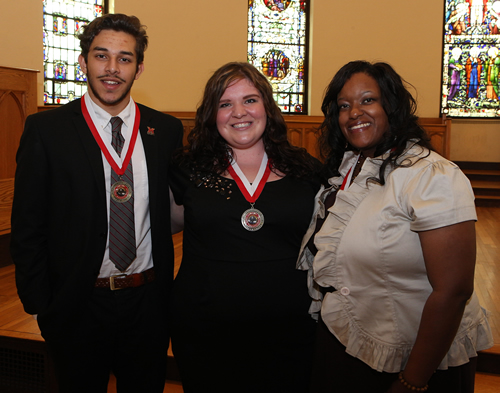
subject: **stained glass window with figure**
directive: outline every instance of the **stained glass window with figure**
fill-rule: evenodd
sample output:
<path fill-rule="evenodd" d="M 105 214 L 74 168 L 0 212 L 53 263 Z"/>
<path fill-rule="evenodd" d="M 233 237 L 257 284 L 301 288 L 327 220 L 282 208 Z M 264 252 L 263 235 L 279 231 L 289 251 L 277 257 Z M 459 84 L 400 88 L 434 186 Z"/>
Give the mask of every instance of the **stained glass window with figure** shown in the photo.
<path fill-rule="evenodd" d="M 283 113 L 307 114 L 307 95 L 308 21 L 308 2 L 296 0 L 249 0 L 248 13 L 248 62 L 254 65 L 269 79 L 274 91 L 274 97 Z"/>
<path fill-rule="evenodd" d="M 86 78 L 78 63 L 78 57 L 80 53 L 79 41 L 77 35 L 81 27 L 103 14 L 106 0 L 43 0 L 43 41 L 44 63 L 44 104 L 64 104 L 82 96 L 86 91 Z"/>
<path fill-rule="evenodd" d="M 500 62 L 500 0 L 445 0 L 445 6 L 443 72 L 442 83 L 441 113 L 451 117 L 500 118 L 500 82 L 499 78 Z"/>

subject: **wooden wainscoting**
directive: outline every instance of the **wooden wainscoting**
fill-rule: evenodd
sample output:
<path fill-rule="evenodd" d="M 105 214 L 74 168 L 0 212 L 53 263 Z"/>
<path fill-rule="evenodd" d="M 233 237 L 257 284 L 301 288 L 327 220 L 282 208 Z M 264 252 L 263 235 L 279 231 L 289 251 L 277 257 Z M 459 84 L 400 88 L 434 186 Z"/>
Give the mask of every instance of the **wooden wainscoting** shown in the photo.
<path fill-rule="evenodd" d="M 306 148 L 311 155 L 318 157 L 317 139 L 318 135 L 318 130 L 323 120 L 323 116 L 284 116 L 288 126 L 288 136 L 292 144 Z M 431 142 L 435 150 L 444 157 L 449 159 L 450 149 L 449 145 L 451 128 L 451 119 L 443 117 L 441 118 L 420 118 L 419 123 L 427 132 L 431 139 Z"/>
<path fill-rule="evenodd" d="M 177 118 L 182 121 L 184 130 L 184 134 L 183 143 L 185 146 L 187 143 L 187 136 L 191 131 L 194 127 L 195 123 L 195 112 L 164 112 L 171 115 Z"/>
<path fill-rule="evenodd" d="M 451 124 L 452 120 L 444 116 L 441 118 L 420 118 L 419 122 L 422 126 L 427 132 L 431 139 L 432 145 L 438 154 L 450 160 L 450 146 Z"/>
<path fill-rule="evenodd" d="M 291 143 L 294 145 L 306 148 L 311 155 L 318 157 L 317 140 L 318 134 L 318 130 L 323 120 L 323 116 L 314 116 L 298 115 L 294 116 L 286 115 L 284 117 L 288 127 L 288 137 Z M 449 159 L 450 151 L 450 143 L 451 119 L 444 117 L 440 118 L 420 118 L 419 122 L 429 135 L 434 149 L 442 156 Z M 185 143 L 187 134 L 191 131 L 194 126 L 194 122 L 195 112 L 166 112 L 180 119 L 184 126 L 184 141 Z"/>
<path fill-rule="evenodd" d="M 323 120 L 323 116 L 308 116 L 299 115 L 295 116 L 284 116 L 288 129 L 288 138 L 291 144 L 305 148 L 313 157 L 319 157 L 319 153 L 317 145 L 318 130 Z"/>
<path fill-rule="evenodd" d="M 291 115 L 283 115 L 288 127 L 288 138 L 293 145 L 303 147 L 313 156 L 318 157 L 318 150 L 317 146 L 318 130 L 324 118 L 323 116 Z M 419 118 L 419 122 L 429 135 L 434 148 L 439 154 L 448 159 L 450 155 L 450 145 L 451 119 L 443 116 L 442 118 Z M 187 144 L 187 136 L 194 127 L 195 123 L 195 112 L 165 111 L 166 113 L 176 117 L 182 121 L 184 129 L 184 144 Z M 38 107 L 39 111 L 47 110 L 51 108 L 50 106 Z"/>
<path fill-rule="evenodd" d="M 0 66 L 0 180 L 0 236 L 5 234 L 10 233 L 10 220 L 13 192 L 13 187 L 16 163 L 15 162 L 15 156 L 23 130 L 26 117 L 30 114 L 37 112 L 36 91 L 37 93 L 37 75 L 38 71 L 33 70 L 5 67 Z"/>

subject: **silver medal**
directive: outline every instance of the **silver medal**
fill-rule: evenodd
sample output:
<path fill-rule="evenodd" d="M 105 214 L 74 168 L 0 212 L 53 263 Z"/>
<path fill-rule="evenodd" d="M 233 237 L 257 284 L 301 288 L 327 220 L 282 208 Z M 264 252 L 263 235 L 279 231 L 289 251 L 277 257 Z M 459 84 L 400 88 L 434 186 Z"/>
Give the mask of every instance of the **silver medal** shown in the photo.
<path fill-rule="evenodd" d="M 263 226 L 264 222 L 264 216 L 262 212 L 254 208 L 250 208 L 243 213 L 241 217 L 241 221 L 242 225 L 246 230 L 251 231 L 257 231 Z"/>

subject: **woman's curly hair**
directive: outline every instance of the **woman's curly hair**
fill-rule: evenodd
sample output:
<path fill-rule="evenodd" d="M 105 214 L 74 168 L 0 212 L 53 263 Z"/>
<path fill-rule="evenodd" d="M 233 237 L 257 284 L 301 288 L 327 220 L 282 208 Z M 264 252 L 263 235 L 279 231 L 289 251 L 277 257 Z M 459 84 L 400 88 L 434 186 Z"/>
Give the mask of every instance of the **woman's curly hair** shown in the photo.
<path fill-rule="evenodd" d="M 321 159 L 325 162 L 322 175 L 328 178 L 338 175 L 338 169 L 347 150 L 356 150 L 349 145 L 338 124 L 339 110 L 337 99 L 338 95 L 346 83 L 354 74 L 363 73 L 373 78 L 380 88 L 382 105 L 387 116 L 390 129 L 384 135 L 383 139 L 376 148 L 375 157 L 391 150 L 388 156 L 382 163 L 377 181 L 381 184 L 385 184 L 384 172 L 389 162 L 396 167 L 404 165 L 396 161 L 406 149 L 408 140 L 415 139 L 417 144 L 428 149 L 433 150 L 426 132 L 418 123 L 418 118 L 415 114 L 416 110 L 416 102 L 405 85 L 410 85 L 401 78 L 389 64 L 382 62 L 372 63 L 365 61 L 354 61 L 346 64 L 337 72 L 327 88 L 321 109 L 325 117 L 324 121 L 320 127 L 318 145 Z"/>
<path fill-rule="evenodd" d="M 223 174 L 230 164 L 233 153 L 231 148 L 219 133 L 216 122 L 221 98 L 227 88 L 239 80 L 246 79 L 254 85 L 262 96 L 263 102 L 267 117 L 266 126 L 262 138 L 267 155 L 272 161 L 273 169 L 294 177 L 304 177 L 308 176 L 317 169 L 317 161 L 310 156 L 305 149 L 290 145 L 287 136 L 287 127 L 281 112 L 274 99 L 271 86 L 266 77 L 251 64 L 242 62 L 231 62 L 220 67 L 207 82 L 201 103 L 197 109 L 194 127 L 187 137 L 188 144 L 175 156 L 180 165 L 188 166 L 198 171 L 210 173 Z"/>

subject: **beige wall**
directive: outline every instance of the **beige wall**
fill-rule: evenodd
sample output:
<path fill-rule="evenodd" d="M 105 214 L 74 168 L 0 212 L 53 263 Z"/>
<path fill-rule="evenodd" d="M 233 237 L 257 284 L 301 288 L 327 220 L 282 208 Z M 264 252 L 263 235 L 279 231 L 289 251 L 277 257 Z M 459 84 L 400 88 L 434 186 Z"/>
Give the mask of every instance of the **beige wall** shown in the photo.
<path fill-rule="evenodd" d="M 353 0 L 349 1 L 331 0 L 314 0 L 311 7 L 312 35 L 310 58 L 310 115 L 319 115 L 324 89 L 337 70 L 348 61 L 357 59 L 382 60 L 391 63 L 400 74 L 416 88 L 420 117 L 439 117 L 441 66 L 443 2 L 432 0 L 413 2 L 394 0 Z M 134 86 L 133 95 L 137 101 L 163 111 L 195 111 L 206 81 L 214 70 L 227 61 L 246 61 L 246 38 L 247 0 L 208 2 L 204 0 L 191 0 L 187 8 L 186 2 L 167 0 L 115 0 L 115 11 L 136 15 L 147 25 L 150 42 L 145 61 L 146 70 Z M 23 13 L 19 13 L 16 2 L 0 2 L 0 65 L 42 69 L 41 4 L 40 0 L 24 0 Z M 452 127 L 451 158 L 457 161 L 481 161 L 500 162 L 500 120 L 455 120 Z M 30 27 L 15 38 L 12 33 L 22 25 Z M 4 37 L 14 37 L 10 41 Z"/>
<path fill-rule="evenodd" d="M 415 86 L 418 92 L 419 112 L 422 117 L 435 117 L 439 115 L 440 56 L 442 48 L 440 37 L 443 11 L 442 2 L 431 0 L 414 1 L 380 0 L 376 1 L 362 0 L 341 1 L 317 0 L 312 3 L 313 10 L 313 37 L 311 81 L 313 90 L 312 103 L 313 114 L 319 114 L 323 90 L 338 69 L 348 61 L 360 59 L 372 61 L 387 61 L 407 80 Z"/>
<path fill-rule="evenodd" d="M 22 3 L 17 1 L 0 1 L 0 65 L 9 67 L 24 68 L 40 71 L 38 78 L 39 104 L 43 103 L 43 54 L 42 50 L 43 46 L 42 26 L 43 20 L 42 14 L 43 12 L 42 1 L 38 0 L 23 0 Z"/>
<path fill-rule="evenodd" d="M 150 38 L 150 45 L 146 53 L 145 65 L 146 70 L 134 88 L 134 96 L 136 100 L 160 110 L 181 111 L 194 111 L 201 97 L 205 83 L 212 73 L 220 66 L 230 61 L 246 61 L 246 26 L 247 4 L 246 0 L 234 1 L 212 1 L 196 0 L 188 2 L 167 0 L 147 1 L 155 4 L 155 7 L 144 7 L 141 1 L 131 0 L 115 0 L 115 12 L 137 15 L 148 28 L 147 30 Z"/>
<path fill-rule="evenodd" d="M 452 124 L 451 153 L 451 159 L 455 161 L 498 162 L 500 162 L 500 120 L 470 120 L 454 120 Z"/>

